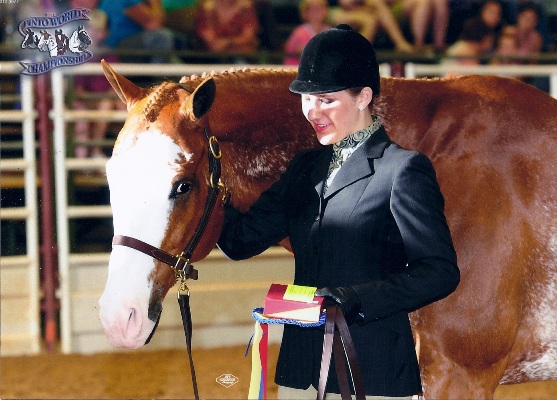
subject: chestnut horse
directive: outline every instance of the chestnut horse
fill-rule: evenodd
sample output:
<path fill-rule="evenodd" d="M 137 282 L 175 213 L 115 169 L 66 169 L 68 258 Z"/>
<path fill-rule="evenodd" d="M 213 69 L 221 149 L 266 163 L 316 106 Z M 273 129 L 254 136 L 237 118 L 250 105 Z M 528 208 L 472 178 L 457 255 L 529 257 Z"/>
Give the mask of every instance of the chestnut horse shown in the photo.
<path fill-rule="evenodd" d="M 498 384 L 557 379 L 557 183 L 554 172 L 557 168 L 557 101 L 540 91 L 516 80 L 493 77 L 470 76 L 451 79 L 426 79 L 416 80 L 383 78 L 381 95 L 374 99 L 374 113 L 381 119 L 392 139 L 402 145 L 425 153 L 433 161 L 446 202 L 446 214 L 453 236 L 461 270 L 461 284 L 450 297 L 418 310 L 411 315 L 426 398 L 491 398 Z M 119 135 L 107 167 L 114 218 L 114 234 L 132 236 L 172 254 L 179 254 L 193 233 L 209 192 L 209 146 L 204 127 L 221 142 L 222 181 L 230 190 L 232 206 L 246 211 L 261 192 L 275 181 L 296 152 L 317 145 L 311 127 L 302 115 L 299 97 L 287 91 L 295 75 L 294 71 L 254 70 L 225 72 L 208 76 L 184 78 L 179 83 L 165 82 L 148 90 L 136 86 L 104 63 L 105 74 L 121 99 L 126 103 L 130 114 Z M 175 282 L 175 273 L 167 266 L 138 251 L 122 246 L 114 246 L 110 259 L 108 281 L 100 302 L 100 318 L 110 342 L 117 346 L 135 348 L 143 345 L 153 330 L 165 295 Z M 223 222 L 223 201 L 219 198 L 191 261 L 201 260 L 215 247 Z"/>

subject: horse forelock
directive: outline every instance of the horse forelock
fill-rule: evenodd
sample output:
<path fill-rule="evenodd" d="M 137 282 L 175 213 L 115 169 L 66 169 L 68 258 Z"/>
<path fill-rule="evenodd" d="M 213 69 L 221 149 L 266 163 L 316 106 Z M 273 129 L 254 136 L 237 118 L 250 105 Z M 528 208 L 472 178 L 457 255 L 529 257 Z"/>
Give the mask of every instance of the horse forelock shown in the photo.
<path fill-rule="evenodd" d="M 172 102 L 178 101 L 178 96 L 177 91 L 184 88 L 183 87 L 173 82 L 164 82 L 153 88 L 151 92 L 148 95 L 148 99 L 143 111 L 143 115 L 146 120 L 150 122 L 154 122 L 158 118 L 161 111 L 164 106 Z"/>

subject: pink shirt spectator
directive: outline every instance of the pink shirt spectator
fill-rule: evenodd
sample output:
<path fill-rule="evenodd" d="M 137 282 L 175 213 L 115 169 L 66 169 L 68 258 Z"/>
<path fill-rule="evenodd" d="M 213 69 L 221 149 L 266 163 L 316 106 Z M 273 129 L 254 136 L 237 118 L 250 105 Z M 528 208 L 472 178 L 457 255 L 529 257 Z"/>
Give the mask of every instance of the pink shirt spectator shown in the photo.
<path fill-rule="evenodd" d="M 295 28 L 287 40 L 284 48 L 286 56 L 285 55 L 284 64 L 289 65 L 295 66 L 299 65 L 300 57 L 297 53 L 298 49 L 304 46 L 308 43 L 310 39 L 314 37 L 317 33 L 309 23 L 305 23 Z M 326 29 L 331 28 L 327 24 Z"/>

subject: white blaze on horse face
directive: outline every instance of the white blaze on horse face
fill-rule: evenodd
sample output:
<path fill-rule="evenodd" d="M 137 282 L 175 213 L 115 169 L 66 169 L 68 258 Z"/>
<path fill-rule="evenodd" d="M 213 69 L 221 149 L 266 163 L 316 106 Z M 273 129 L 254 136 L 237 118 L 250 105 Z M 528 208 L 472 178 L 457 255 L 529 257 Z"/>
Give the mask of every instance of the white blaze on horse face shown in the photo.
<path fill-rule="evenodd" d="M 169 137 L 159 132 L 150 130 L 133 136 L 127 143 L 121 141 L 107 165 L 107 175 L 110 191 L 110 198 L 113 214 L 114 234 L 132 236 L 159 248 L 164 236 L 172 205 L 169 195 L 172 187 L 172 181 L 178 168 L 176 161 L 183 152 Z M 148 279 L 155 265 L 152 258 L 136 250 L 119 245 L 113 247 L 109 262 L 108 278 L 105 290 L 99 301 L 101 323 L 111 344 L 118 347 L 135 348 L 143 346 L 156 324 L 147 317 L 152 284 Z"/>

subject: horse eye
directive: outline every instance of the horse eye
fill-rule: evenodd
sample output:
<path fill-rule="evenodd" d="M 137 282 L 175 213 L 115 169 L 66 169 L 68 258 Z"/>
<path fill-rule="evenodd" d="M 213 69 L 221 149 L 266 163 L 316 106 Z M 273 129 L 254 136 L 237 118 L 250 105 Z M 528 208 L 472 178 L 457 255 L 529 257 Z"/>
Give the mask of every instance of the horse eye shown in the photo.
<path fill-rule="evenodd" d="M 174 183 L 170 196 L 172 198 L 188 193 L 191 187 L 191 184 L 184 180 L 182 180 L 175 183 Z"/>

